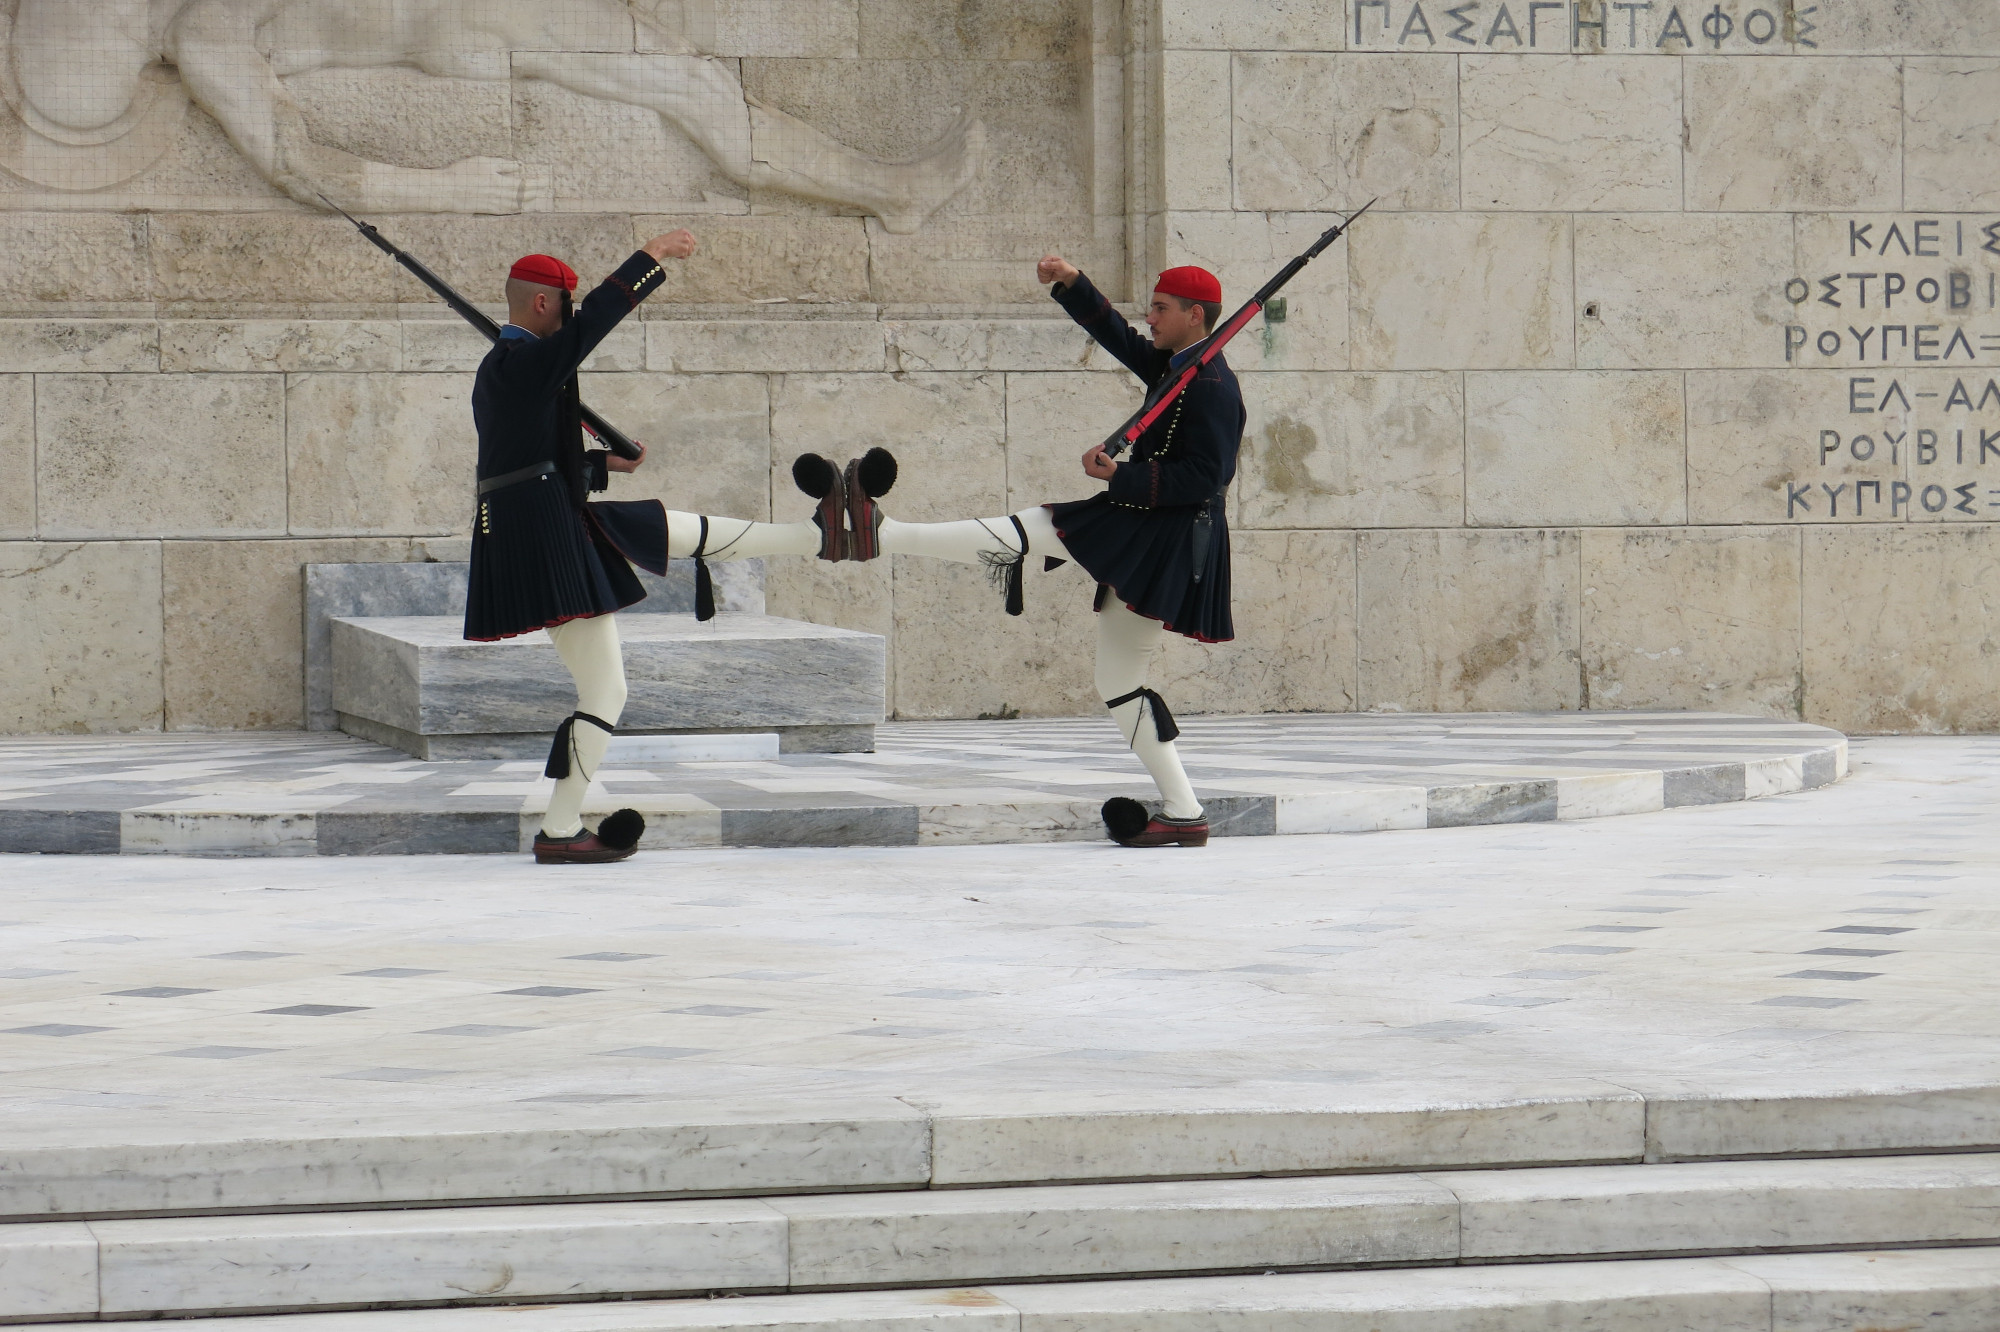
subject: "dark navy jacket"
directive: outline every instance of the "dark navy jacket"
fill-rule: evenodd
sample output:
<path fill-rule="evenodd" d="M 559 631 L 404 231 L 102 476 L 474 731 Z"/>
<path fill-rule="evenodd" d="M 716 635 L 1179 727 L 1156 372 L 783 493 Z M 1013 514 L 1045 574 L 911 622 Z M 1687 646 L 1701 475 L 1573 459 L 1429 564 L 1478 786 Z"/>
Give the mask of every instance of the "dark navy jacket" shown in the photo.
<path fill-rule="evenodd" d="M 481 495 L 477 499 L 465 632 L 467 639 L 489 641 L 617 611 L 647 595 L 631 564 L 664 574 L 667 544 L 665 510 L 658 500 L 586 503 L 589 493 L 607 487 L 606 453 L 584 450 L 576 418 L 575 378 L 581 365 L 618 323 L 665 280 L 658 262 L 641 250 L 586 296 L 563 327 L 543 339 L 510 325 L 482 362 L 475 378 L 471 402 L 478 435 L 478 477 L 483 481 L 553 463 L 556 469 Z"/>
<path fill-rule="evenodd" d="M 1223 357 L 1217 356 L 1121 459 L 1103 494 L 1086 501 L 1050 506 L 1066 546 L 1089 573 L 1140 614 L 1159 620 L 1175 632 L 1212 643 L 1234 637 L 1229 604 L 1229 557 L 1225 497 L 1235 472 L 1246 416 L 1238 381 Z M 1083 274 L 1051 293 L 1076 322 L 1147 385 L 1149 403 L 1205 344 L 1199 344 L 1173 356 L 1155 347 L 1145 333 L 1133 327 Z"/>

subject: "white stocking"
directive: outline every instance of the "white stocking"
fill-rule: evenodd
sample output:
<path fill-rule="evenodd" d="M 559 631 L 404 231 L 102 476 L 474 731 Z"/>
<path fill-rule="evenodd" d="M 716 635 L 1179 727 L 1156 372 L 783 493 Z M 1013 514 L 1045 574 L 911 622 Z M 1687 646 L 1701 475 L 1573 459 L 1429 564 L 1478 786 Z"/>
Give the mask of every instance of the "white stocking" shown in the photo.
<path fill-rule="evenodd" d="M 971 564 L 987 563 L 985 557 L 1020 553 L 1020 535 L 1008 517 L 931 524 L 904 523 L 885 518 L 880 530 L 881 551 L 886 554 L 917 555 Z M 1097 687 L 1103 700 L 1118 698 L 1146 684 L 1151 660 L 1164 637 L 1164 625 L 1131 611 L 1114 596 L 1107 596 L 1098 620 Z M 1172 743 L 1160 741 L 1143 697 L 1112 710 L 1112 717 L 1153 778 L 1164 799 L 1164 813 L 1173 818 L 1196 818 L 1203 812 Z M 1027 534 L 1029 555 L 1053 555 L 1068 559 L 1047 508 L 1038 507 L 1016 514 Z"/>
<path fill-rule="evenodd" d="M 817 555 L 822 547 L 821 528 L 812 521 L 784 524 L 757 523 L 735 518 L 710 516 L 703 556 L 709 560 L 731 560 L 777 555 Z M 702 537 L 702 518 L 696 514 L 668 511 L 669 557 L 680 559 L 692 558 Z"/>
<path fill-rule="evenodd" d="M 1115 595 L 1107 595 L 1097 623 L 1098 645 L 1096 684 L 1101 697 L 1109 702 L 1146 686 L 1151 661 L 1165 634 L 1164 625 L 1128 609 Z M 1183 768 L 1174 743 L 1159 739 L 1147 700 L 1139 697 L 1110 710 L 1113 719 L 1153 778 L 1164 800 L 1164 813 L 1173 819 L 1198 818 L 1203 812 Z"/>
<path fill-rule="evenodd" d="M 884 517 L 879 533 L 881 553 L 914 555 L 970 564 L 984 564 L 986 555 L 1006 556 L 1020 553 L 1020 537 L 1011 518 L 1004 517 L 929 524 L 905 523 Z M 1028 535 L 1028 554 L 1070 558 L 1054 528 L 1052 516 L 1046 508 L 1038 506 L 1015 515 Z"/>
<path fill-rule="evenodd" d="M 614 614 L 570 621 L 546 630 L 578 690 L 577 710 L 616 725 L 625 704 L 627 692 L 619 633 Z M 601 765 L 611 736 L 590 723 L 578 720 L 571 728 L 571 775 L 558 781 L 543 822 L 543 832 L 553 838 L 573 837 L 582 830 L 581 810 L 591 781 Z"/>

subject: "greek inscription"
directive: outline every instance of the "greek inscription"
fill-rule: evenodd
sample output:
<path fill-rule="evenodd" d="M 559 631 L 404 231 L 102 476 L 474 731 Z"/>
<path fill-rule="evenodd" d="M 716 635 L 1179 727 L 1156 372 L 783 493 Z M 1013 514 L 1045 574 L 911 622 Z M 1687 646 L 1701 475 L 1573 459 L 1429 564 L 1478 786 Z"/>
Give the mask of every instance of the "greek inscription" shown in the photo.
<path fill-rule="evenodd" d="M 1527 0 L 1469 0 L 1440 11 L 1448 22 L 1441 40 L 1475 48 L 1553 52 L 1633 51 L 1672 54 L 1784 50 L 1793 53 L 1816 50 L 1817 6 L 1771 5 L 1770 0 L 1716 0 L 1685 15 L 1679 5 L 1660 0 Z M 1352 43 L 1358 49 L 1436 48 L 1441 41 L 1420 0 L 1350 0 Z"/>

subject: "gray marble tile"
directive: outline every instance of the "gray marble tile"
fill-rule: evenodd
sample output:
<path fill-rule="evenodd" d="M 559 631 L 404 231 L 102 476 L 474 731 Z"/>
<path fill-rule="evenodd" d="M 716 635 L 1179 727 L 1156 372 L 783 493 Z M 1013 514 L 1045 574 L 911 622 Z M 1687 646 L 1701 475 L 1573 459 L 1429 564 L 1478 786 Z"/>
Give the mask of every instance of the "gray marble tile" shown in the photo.
<path fill-rule="evenodd" d="M 1552 780 L 1530 780 L 1435 788 L 1428 795 L 1428 827 L 1458 827 L 1487 824 L 1554 821 L 1558 811 L 1557 783 Z"/>
<path fill-rule="evenodd" d="M 120 816 L 117 810 L 32 810 L 0 808 L 0 851 L 15 854 L 116 854 L 120 843 Z"/>
<path fill-rule="evenodd" d="M 1741 762 L 1668 770 L 1665 775 L 1665 804 L 1668 808 L 1739 801 L 1745 798 L 1746 774 Z"/>
<path fill-rule="evenodd" d="M 797 808 L 725 808 L 722 812 L 722 844 L 726 846 L 797 847 L 832 846 L 912 846 L 918 841 L 919 811 L 916 805 L 819 805 Z"/>

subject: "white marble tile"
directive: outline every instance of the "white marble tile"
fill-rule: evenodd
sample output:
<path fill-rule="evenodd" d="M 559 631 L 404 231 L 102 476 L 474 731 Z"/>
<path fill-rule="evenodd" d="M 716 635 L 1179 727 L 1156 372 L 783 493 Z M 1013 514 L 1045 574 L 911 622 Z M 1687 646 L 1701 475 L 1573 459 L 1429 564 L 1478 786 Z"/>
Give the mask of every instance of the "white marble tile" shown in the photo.
<path fill-rule="evenodd" d="M 1631 772 L 1558 778 L 1557 783 L 1557 819 L 1574 820 L 1657 811 L 1664 808 L 1664 779 L 1660 772 Z"/>
<path fill-rule="evenodd" d="M 0 1227 L 0 1316 L 10 1321 L 40 1318 L 90 1317 L 98 1311 L 98 1250 L 89 1226 L 81 1223 L 18 1224 Z"/>
<path fill-rule="evenodd" d="M 1277 795 L 1276 825 L 1280 834 L 1345 833 L 1421 828 L 1426 825 L 1427 803 L 1424 787 L 1381 786 L 1377 787 L 1349 787 L 1315 792 L 1303 791 Z M 1269 781 L 1258 784 L 1265 789 L 1274 785 Z"/>
<path fill-rule="evenodd" d="M 100 1222 L 92 1225 L 101 1247 L 102 1307 L 106 1312 L 286 1308 L 509 1296 L 517 1298 L 782 1286 L 786 1277 L 784 1220 L 758 1201 L 709 1201 L 277 1215 L 256 1218 L 220 1217 Z"/>
<path fill-rule="evenodd" d="M 1279 1180 L 1206 1181 L 771 1199 L 770 1204 L 790 1219 L 791 1282 L 800 1286 L 994 1280 L 1252 1267 L 1447 1260 L 1457 1253 L 1456 1205 L 1449 1192 L 1402 1175 Z"/>

